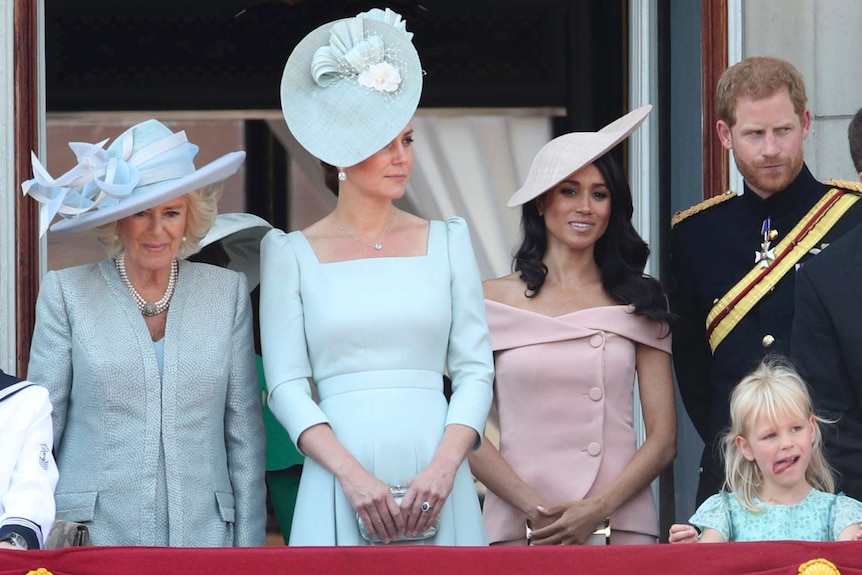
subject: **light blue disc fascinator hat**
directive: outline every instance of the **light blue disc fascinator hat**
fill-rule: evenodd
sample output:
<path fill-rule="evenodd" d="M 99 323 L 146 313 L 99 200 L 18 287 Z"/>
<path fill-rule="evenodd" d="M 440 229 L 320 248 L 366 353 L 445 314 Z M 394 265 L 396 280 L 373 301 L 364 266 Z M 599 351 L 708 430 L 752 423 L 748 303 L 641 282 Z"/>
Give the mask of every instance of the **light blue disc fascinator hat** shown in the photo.
<path fill-rule="evenodd" d="M 337 167 L 350 167 L 366 159 L 390 143 L 408 124 L 418 106 L 423 82 L 421 64 L 402 17 L 391 10 L 374 9 L 351 18 L 331 22 L 317 28 L 300 41 L 289 57 L 284 70 L 281 85 L 281 105 L 288 128 L 300 144 L 316 158 Z"/>
<path fill-rule="evenodd" d="M 122 134 L 105 150 L 107 139 L 95 144 L 76 142 L 68 143 L 78 160 L 76 166 L 58 178 L 53 179 L 35 155 L 31 153 L 34 178 L 22 183 L 22 191 L 42 204 L 40 236 L 44 234 L 53 218 L 59 213 L 63 218 L 49 227 L 55 232 L 75 232 L 107 224 L 155 206 L 200 188 L 223 180 L 235 173 L 245 159 L 245 152 L 239 151 L 228 153 L 200 168 L 195 167 L 194 160 L 199 148 L 188 140 L 184 131 L 174 133 L 161 122 L 151 119 L 135 125 Z"/>
<path fill-rule="evenodd" d="M 558 136 L 543 146 L 536 155 L 523 185 L 507 202 L 507 207 L 516 207 L 534 199 L 558 184 L 570 175 L 582 169 L 612 149 L 635 131 L 644 122 L 653 107 L 648 104 L 635 109 L 596 132 L 574 132 Z"/>

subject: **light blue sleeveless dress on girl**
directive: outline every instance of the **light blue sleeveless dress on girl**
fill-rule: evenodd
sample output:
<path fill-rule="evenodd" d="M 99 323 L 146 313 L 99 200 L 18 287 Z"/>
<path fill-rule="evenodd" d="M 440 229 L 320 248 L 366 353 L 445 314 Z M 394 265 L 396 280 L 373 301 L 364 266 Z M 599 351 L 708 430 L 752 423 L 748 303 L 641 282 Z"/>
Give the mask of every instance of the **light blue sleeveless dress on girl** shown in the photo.
<path fill-rule="evenodd" d="M 733 494 L 724 492 L 711 496 L 701 505 L 688 522 L 701 528 L 712 528 L 719 532 L 726 541 L 766 541 L 789 540 L 812 541 L 835 541 L 843 529 L 853 524 L 862 522 L 862 503 L 842 494 L 832 494 L 813 489 L 802 501 L 794 505 L 764 504 L 755 498 L 755 503 L 763 506 L 759 514 L 745 510 Z"/>
<path fill-rule="evenodd" d="M 261 245 L 261 334 L 270 408 L 296 443 L 302 432 L 315 424 L 328 423 L 341 443 L 374 475 L 389 485 L 404 485 L 430 462 L 449 423 L 470 426 L 481 437 L 492 397 L 493 363 L 481 284 L 466 224 L 461 218 L 431 222 L 426 255 L 415 257 L 387 257 L 320 263 L 302 232 L 269 231 Z M 290 545 L 368 545 L 359 533 L 356 516 L 334 475 L 308 457 L 302 474 L 290 540 Z M 487 545 L 478 499 L 467 461 L 459 466 L 452 491 L 441 511 L 437 536 L 410 544 Z M 443 392 L 443 373 L 448 369 L 454 391 L 448 404 Z M 312 397 L 309 382 L 313 377 L 319 397 L 319 405 Z"/>

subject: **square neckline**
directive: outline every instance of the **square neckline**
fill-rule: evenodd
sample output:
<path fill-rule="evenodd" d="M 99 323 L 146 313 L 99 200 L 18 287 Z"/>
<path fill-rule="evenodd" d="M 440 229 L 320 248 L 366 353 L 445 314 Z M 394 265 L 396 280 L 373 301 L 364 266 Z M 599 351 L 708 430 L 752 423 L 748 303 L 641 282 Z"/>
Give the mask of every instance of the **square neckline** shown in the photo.
<path fill-rule="evenodd" d="M 434 224 L 446 222 L 438 222 L 435 220 L 428 220 L 429 223 L 425 241 L 425 253 L 413 256 L 406 256 L 390 255 L 374 257 L 368 257 L 349 259 L 322 262 L 310 242 L 302 230 L 295 230 L 289 233 L 289 236 L 295 235 L 302 238 L 305 247 L 318 265 L 329 265 L 353 262 L 360 262 L 378 260 L 409 259 L 417 259 L 426 258 L 430 256 L 432 249 L 432 234 L 435 228 L 440 228 Z"/>

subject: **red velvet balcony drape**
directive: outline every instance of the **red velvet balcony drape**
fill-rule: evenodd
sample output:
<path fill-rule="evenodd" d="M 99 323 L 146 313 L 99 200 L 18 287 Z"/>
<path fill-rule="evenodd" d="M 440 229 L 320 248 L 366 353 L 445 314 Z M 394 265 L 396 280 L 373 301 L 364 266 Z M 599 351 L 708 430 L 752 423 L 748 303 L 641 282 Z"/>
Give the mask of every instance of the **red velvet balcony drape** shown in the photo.
<path fill-rule="evenodd" d="M 269 547 L 244 549 L 101 548 L 97 547 L 74 548 L 55 551 L 22 551 L 0 550 L 0 575 L 25 575 L 42 567 L 55 575 L 257 575 L 291 574 L 428 575 L 468 573 L 472 575 L 540 574 L 663 575 L 691 574 L 706 575 L 797 575 L 800 565 L 812 559 L 824 558 L 836 565 L 843 575 L 862 575 L 862 542 L 823 543 L 771 542 L 621 547 L 484 548 L 403 547 L 395 548 L 301 548 Z"/>

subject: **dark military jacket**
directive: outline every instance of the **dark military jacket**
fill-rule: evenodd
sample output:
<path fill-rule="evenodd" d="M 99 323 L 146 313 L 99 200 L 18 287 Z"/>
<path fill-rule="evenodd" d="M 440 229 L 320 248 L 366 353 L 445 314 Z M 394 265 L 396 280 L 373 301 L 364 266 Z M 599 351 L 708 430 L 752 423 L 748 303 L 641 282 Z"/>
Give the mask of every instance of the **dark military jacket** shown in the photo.
<path fill-rule="evenodd" d="M 673 362 L 681 395 L 687 412 L 706 445 L 701 463 L 703 474 L 697 502 L 717 491 L 723 478 L 717 452 L 713 447 L 716 439 L 727 426 L 729 418 L 729 395 L 733 387 L 769 353 L 789 355 L 794 306 L 795 270 L 788 272 L 769 293 L 756 304 L 717 348 L 713 356 L 706 338 L 706 318 L 715 301 L 726 293 L 755 266 L 755 254 L 760 252 L 764 219 L 770 218 L 772 229 L 778 232 L 771 245 L 775 247 L 831 187 L 814 179 L 804 164 L 801 172 L 786 189 L 765 199 L 759 197 L 746 186 L 742 195 L 735 195 L 678 221 L 672 231 L 670 296 L 672 309 L 681 317 L 674 327 Z M 822 244 L 828 244 L 862 221 L 862 199 L 854 204 L 823 238 Z M 801 260 L 801 265 L 816 254 L 808 252 Z"/>
<path fill-rule="evenodd" d="M 791 360 L 810 386 L 817 413 L 835 422 L 822 428 L 829 464 L 835 469 L 838 490 L 853 498 L 862 499 L 862 226 L 857 226 L 798 272 L 796 277 L 795 312 L 792 335 Z"/>

